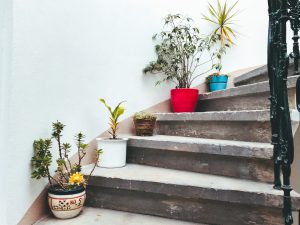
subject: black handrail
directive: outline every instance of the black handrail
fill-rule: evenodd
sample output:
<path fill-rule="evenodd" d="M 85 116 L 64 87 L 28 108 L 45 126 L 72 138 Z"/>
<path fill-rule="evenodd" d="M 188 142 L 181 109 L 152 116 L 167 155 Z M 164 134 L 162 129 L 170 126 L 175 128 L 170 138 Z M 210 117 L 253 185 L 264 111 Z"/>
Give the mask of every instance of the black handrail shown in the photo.
<path fill-rule="evenodd" d="M 300 27 L 300 0 L 268 0 L 269 8 L 269 26 L 268 49 L 268 70 L 270 89 L 270 99 L 271 103 L 270 112 L 270 117 L 272 129 L 272 143 L 274 146 L 274 151 L 273 155 L 274 159 L 274 188 L 277 189 L 283 190 L 284 194 L 284 200 L 283 213 L 285 225 L 289 225 L 293 224 L 291 196 L 290 195 L 292 188 L 290 183 L 291 167 L 294 157 L 294 149 L 292 129 L 289 106 L 287 87 L 287 81 L 289 62 L 289 58 L 293 59 L 294 63 L 294 74 L 299 75 L 299 66 L 298 62 L 299 58 L 299 35 L 298 35 Z M 289 20 L 293 31 L 293 52 L 288 55 L 287 52 L 287 23 Z M 297 108 L 300 109 L 300 79 L 297 80 Z M 283 177 L 281 181 L 281 172 Z"/>

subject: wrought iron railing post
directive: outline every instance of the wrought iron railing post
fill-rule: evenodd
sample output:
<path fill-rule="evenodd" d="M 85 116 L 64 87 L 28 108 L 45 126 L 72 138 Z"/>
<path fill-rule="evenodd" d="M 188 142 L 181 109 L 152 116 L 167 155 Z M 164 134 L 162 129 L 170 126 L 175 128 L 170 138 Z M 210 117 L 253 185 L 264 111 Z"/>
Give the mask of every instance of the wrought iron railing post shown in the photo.
<path fill-rule="evenodd" d="M 295 74 L 298 75 L 299 43 L 298 29 L 299 15 L 299 0 L 269 0 L 269 27 L 268 50 L 268 64 L 270 88 L 270 95 L 271 106 L 270 110 L 272 130 L 272 143 L 274 146 L 274 189 L 282 189 L 284 193 L 284 203 L 283 210 L 285 225 L 289 225 L 293 224 L 291 198 L 290 194 L 292 190 L 290 183 L 291 167 L 294 156 L 294 149 L 292 129 L 290 116 L 287 85 L 287 81 L 289 62 L 289 57 L 287 53 L 287 21 L 291 20 L 291 26 L 294 32 L 293 41 L 293 53 L 289 55 L 294 59 L 294 64 Z M 280 177 L 281 173 L 282 173 L 283 178 L 282 182 Z"/>
<path fill-rule="evenodd" d="M 290 10 L 289 14 L 289 18 L 291 26 L 291 28 L 293 31 L 293 36 L 292 38 L 294 42 L 293 43 L 293 51 L 290 55 L 294 62 L 294 75 L 299 75 L 299 37 L 299 24 L 300 26 L 299 19 L 299 5 L 298 0 L 290 0 L 289 3 Z"/>

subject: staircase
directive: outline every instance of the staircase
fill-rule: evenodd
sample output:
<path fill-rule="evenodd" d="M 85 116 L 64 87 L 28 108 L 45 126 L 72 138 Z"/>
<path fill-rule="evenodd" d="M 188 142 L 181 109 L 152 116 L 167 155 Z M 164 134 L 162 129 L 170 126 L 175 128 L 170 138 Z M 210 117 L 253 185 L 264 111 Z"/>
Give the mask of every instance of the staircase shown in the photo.
<path fill-rule="evenodd" d="M 221 91 L 200 95 L 197 113 L 158 113 L 158 118 L 156 135 L 152 137 L 131 137 L 128 144 L 128 164 L 125 168 L 111 169 L 97 168 L 90 180 L 87 192 L 88 196 L 86 206 L 114 210 L 110 212 L 111 218 L 117 213 L 130 213 L 133 222 L 108 223 L 101 223 L 107 225 L 136 224 L 163 225 L 192 224 L 237 225 L 284 225 L 282 213 L 283 201 L 283 191 L 273 190 L 273 147 L 270 143 L 271 135 L 269 104 L 269 85 L 267 79 L 267 68 L 264 66 L 235 79 L 234 83 L 236 87 Z M 288 83 L 291 110 L 295 108 L 295 95 L 296 77 L 289 76 Z M 292 196 L 293 210 L 300 211 L 300 195 L 293 191 Z M 140 218 L 141 213 L 152 217 L 145 216 L 144 223 L 135 223 L 133 218 Z M 148 219 L 153 222 L 147 224 Z M 164 222 L 155 222 L 163 219 Z"/>

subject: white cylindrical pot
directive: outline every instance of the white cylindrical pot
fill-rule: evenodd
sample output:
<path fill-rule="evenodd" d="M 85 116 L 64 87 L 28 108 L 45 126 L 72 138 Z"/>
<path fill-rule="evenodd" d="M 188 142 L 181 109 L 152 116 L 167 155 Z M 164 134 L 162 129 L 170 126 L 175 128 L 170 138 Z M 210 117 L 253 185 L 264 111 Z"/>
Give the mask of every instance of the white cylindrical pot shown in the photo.
<path fill-rule="evenodd" d="M 96 139 L 97 141 L 98 149 L 102 149 L 102 154 L 100 155 L 99 164 L 100 167 L 109 168 L 114 168 L 123 167 L 126 165 L 126 161 L 127 139 L 121 138 L 123 139 L 108 139 L 98 138 Z"/>

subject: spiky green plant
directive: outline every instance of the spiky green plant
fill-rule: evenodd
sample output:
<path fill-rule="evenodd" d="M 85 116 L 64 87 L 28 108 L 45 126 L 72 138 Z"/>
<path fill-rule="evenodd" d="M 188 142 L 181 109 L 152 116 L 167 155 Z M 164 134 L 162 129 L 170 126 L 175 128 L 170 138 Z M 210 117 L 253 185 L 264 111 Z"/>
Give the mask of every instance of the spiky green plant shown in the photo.
<path fill-rule="evenodd" d="M 226 52 L 226 48 L 230 47 L 235 44 L 233 40 L 237 38 L 237 32 L 231 26 L 235 24 L 233 20 L 239 12 L 240 11 L 234 11 L 238 3 L 238 1 L 229 6 L 226 0 L 222 5 L 220 1 L 221 0 L 217 0 L 217 6 L 215 7 L 210 3 L 208 3 L 208 9 L 209 15 L 207 16 L 203 14 L 203 19 L 215 25 L 215 27 L 212 33 L 219 36 L 220 45 L 220 49 L 218 52 L 217 59 L 218 57 L 218 63 L 214 65 L 214 69 L 215 67 L 219 74 L 222 68 L 222 56 L 227 53 Z"/>
<path fill-rule="evenodd" d="M 237 37 L 237 33 L 232 27 L 234 24 L 233 20 L 239 12 L 240 11 L 234 11 L 238 3 L 238 1 L 231 5 L 228 5 L 227 1 L 224 2 L 224 4 L 221 4 L 220 0 L 217 0 L 217 6 L 215 7 L 210 3 L 208 3 L 208 6 L 209 16 L 203 14 L 203 19 L 214 24 L 216 27 L 212 33 L 220 35 L 220 39 L 222 47 L 226 46 L 225 45 L 225 44 L 234 45 L 234 41 L 232 40 Z"/>

